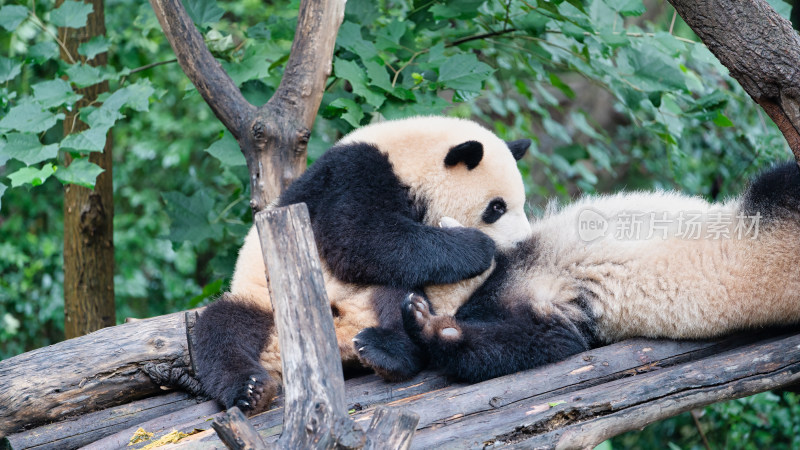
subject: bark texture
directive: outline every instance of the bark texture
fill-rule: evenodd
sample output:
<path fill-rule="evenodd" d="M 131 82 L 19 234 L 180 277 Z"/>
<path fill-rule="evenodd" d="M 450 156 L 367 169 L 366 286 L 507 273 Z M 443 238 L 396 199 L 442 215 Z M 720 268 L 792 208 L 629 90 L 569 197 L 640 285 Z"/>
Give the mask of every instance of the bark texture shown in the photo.
<path fill-rule="evenodd" d="M 765 111 L 776 124 L 786 139 L 796 159 L 800 165 L 800 38 L 788 20 L 784 19 L 764 0 L 669 0 L 678 13 L 748 93 Z"/>
<path fill-rule="evenodd" d="M 0 435 L 6 435 L 21 429 L 85 414 L 89 412 L 122 404 L 162 392 L 145 370 L 148 364 L 165 364 L 171 367 L 190 367 L 186 336 L 185 313 L 173 314 L 102 329 L 87 335 L 42 348 L 0 361 Z"/>
<path fill-rule="evenodd" d="M 115 324 L 113 218 L 114 212 L 112 178 L 112 142 L 109 132 L 103 152 L 90 153 L 89 161 L 98 165 L 105 170 L 97 177 L 94 189 L 73 185 L 65 185 L 64 218 L 64 285 L 65 307 L 65 336 L 69 339 Z M 59 28 L 59 38 L 65 45 L 61 50 L 61 58 L 66 61 L 80 61 L 95 66 L 106 65 L 107 53 L 97 54 L 90 62 L 78 53 L 78 46 L 96 36 L 105 35 L 104 9 L 102 0 L 83 0 L 93 6 L 93 11 L 88 17 L 86 26 L 80 29 Z M 89 127 L 77 118 L 81 108 L 94 103 L 99 95 L 109 90 L 108 81 L 75 91 L 83 96 L 73 111 L 67 111 L 63 126 L 65 135 L 85 130 Z M 58 0 L 57 5 L 63 4 L 63 0 Z M 72 159 L 67 155 L 67 164 Z"/>

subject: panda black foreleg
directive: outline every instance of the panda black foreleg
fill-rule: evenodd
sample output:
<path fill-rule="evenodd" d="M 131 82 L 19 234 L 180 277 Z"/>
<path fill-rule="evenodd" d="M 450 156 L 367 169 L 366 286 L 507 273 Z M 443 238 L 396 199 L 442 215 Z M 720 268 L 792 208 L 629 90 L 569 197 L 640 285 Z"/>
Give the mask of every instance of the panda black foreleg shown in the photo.
<path fill-rule="evenodd" d="M 227 408 L 237 406 L 246 413 L 256 413 L 265 409 L 277 393 L 278 384 L 259 363 L 259 355 L 269 341 L 274 322 L 272 313 L 251 304 L 238 300 L 230 294 L 225 294 L 221 298 L 207 307 L 199 317 L 195 327 L 196 345 L 193 354 L 199 380 L 205 393 L 219 402 Z"/>
<path fill-rule="evenodd" d="M 432 365 L 439 368 L 449 375 L 471 382 L 477 382 L 559 361 L 589 348 L 586 340 L 576 328 L 562 319 L 540 316 L 526 306 L 506 311 L 501 320 L 483 321 L 458 320 L 450 316 L 436 316 L 431 313 L 425 302 L 416 297 L 410 297 L 404 304 L 402 310 L 405 328 L 412 339 L 428 351 Z"/>
<path fill-rule="evenodd" d="M 378 287 L 373 298 L 373 305 L 378 315 L 379 326 L 365 328 L 354 337 L 353 343 L 362 364 L 373 369 L 379 375 L 387 381 L 400 381 L 408 379 L 420 372 L 427 365 L 428 359 L 427 353 L 410 339 L 404 328 L 400 307 L 404 299 L 409 295 L 407 291 L 400 288 Z"/>

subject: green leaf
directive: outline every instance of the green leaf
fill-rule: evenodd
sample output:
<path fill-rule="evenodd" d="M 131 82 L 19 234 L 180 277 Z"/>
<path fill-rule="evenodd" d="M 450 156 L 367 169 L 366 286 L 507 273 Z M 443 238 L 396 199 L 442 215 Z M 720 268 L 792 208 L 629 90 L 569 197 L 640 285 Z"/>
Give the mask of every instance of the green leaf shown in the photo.
<path fill-rule="evenodd" d="M 718 112 L 717 116 L 713 119 L 713 123 L 718 126 L 721 127 L 732 127 L 735 125 L 734 124 L 730 119 L 720 112 Z"/>
<path fill-rule="evenodd" d="M 629 81 L 644 91 L 671 90 L 686 90 L 686 86 L 683 73 L 677 66 L 677 62 L 666 58 L 656 51 L 650 51 L 650 49 L 644 48 L 640 50 L 624 49 L 632 72 L 628 78 Z"/>
<path fill-rule="evenodd" d="M 15 130 L 23 132 L 30 132 L 37 133 L 45 131 L 54 126 L 58 120 L 64 118 L 64 114 L 54 114 L 48 111 L 43 110 L 42 107 L 29 101 L 27 101 L 12 108 L 0 122 L 0 130 Z"/>
<path fill-rule="evenodd" d="M 388 92 L 392 92 L 394 89 L 391 82 L 390 75 L 383 64 L 373 59 L 371 60 L 363 60 L 369 80 L 369 84 L 380 88 Z"/>
<path fill-rule="evenodd" d="M 393 52 L 402 48 L 402 44 L 400 42 L 406 32 L 407 28 L 406 22 L 396 20 L 391 22 L 385 27 L 379 30 L 376 36 L 375 41 L 376 47 L 383 51 Z"/>
<path fill-rule="evenodd" d="M 60 144 L 60 148 L 73 151 L 102 152 L 105 147 L 109 126 L 92 128 L 78 133 L 74 133 L 64 138 Z"/>
<path fill-rule="evenodd" d="M 386 99 L 384 94 L 375 91 L 368 87 L 366 72 L 354 62 L 337 58 L 334 65 L 335 75 L 348 81 L 351 85 L 354 93 L 364 98 L 368 104 L 372 105 L 376 108 L 380 107 Z"/>
<path fill-rule="evenodd" d="M 541 36 L 545 31 L 547 23 L 550 21 L 550 17 L 543 14 L 536 10 L 532 10 L 520 18 L 515 20 L 517 27 L 534 36 Z"/>
<path fill-rule="evenodd" d="M 57 44 L 51 41 L 44 41 L 46 42 L 41 42 L 29 48 L 28 53 L 28 57 L 29 57 L 36 61 L 41 62 L 51 59 L 56 59 L 59 55 L 59 50 Z"/>
<path fill-rule="evenodd" d="M 374 0 L 347 0 L 345 7 L 345 20 L 351 21 L 355 21 L 366 24 L 374 22 L 381 15 Z"/>
<path fill-rule="evenodd" d="M 33 186 L 38 186 L 44 183 L 55 171 L 55 167 L 51 164 L 47 163 L 40 169 L 29 167 L 22 168 L 7 176 L 11 181 L 11 187 L 18 187 L 26 184 L 30 184 Z"/>
<path fill-rule="evenodd" d="M 162 193 L 162 197 L 166 204 L 168 214 L 171 220 L 169 239 L 174 242 L 180 242 L 189 241 L 196 244 L 206 239 L 218 237 L 223 230 L 220 224 L 213 224 L 208 220 L 209 212 L 213 210 L 214 201 L 203 189 L 188 197 L 179 192 L 175 191 Z"/>
<path fill-rule="evenodd" d="M 103 36 L 96 36 L 89 41 L 80 45 L 78 49 L 79 54 L 86 56 L 87 60 L 91 60 L 97 55 L 108 51 L 110 44 L 107 39 Z"/>
<path fill-rule="evenodd" d="M 570 99 L 574 99 L 576 96 L 573 90 L 565 83 L 554 73 L 550 73 L 549 78 L 550 82 L 554 88 L 555 87 L 561 91 L 564 95 Z"/>
<path fill-rule="evenodd" d="M 13 79 L 21 72 L 22 63 L 11 59 L 0 56 L 0 84 Z"/>
<path fill-rule="evenodd" d="M 198 26 L 201 27 L 217 23 L 224 14 L 224 10 L 218 6 L 216 0 L 182 0 L 184 7 L 194 23 Z"/>
<path fill-rule="evenodd" d="M 458 54 L 446 59 L 441 65 L 439 69 L 439 76 L 438 81 L 442 83 L 448 88 L 467 91 L 479 92 L 482 88 L 482 84 L 494 71 L 490 66 L 477 60 L 477 57 L 473 54 Z"/>
<path fill-rule="evenodd" d="M 246 161 L 237 142 L 230 132 L 226 130 L 221 138 L 213 143 L 205 151 L 219 160 L 224 166 L 241 166 L 246 165 Z"/>
<path fill-rule="evenodd" d="M 641 16 L 646 10 L 642 0 L 606 0 L 607 4 L 615 11 L 624 16 Z"/>
<path fill-rule="evenodd" d="M 247 81 L 255 79 L 261 79 L 267 77 L 269 74 L 270 63 L 263 53 L 260 53 L 266 49 L 254 46 L 245 50 L 245 57 L 238 63 L 230 63 L 225 61 L 221 61 L 222 66 L 237 85 L 238 87 Z"/>
<path fill-rule="evenodd" d="M 38 83 L 32 86 L 34 95 L 33 100 L 40 104 L 44 108 L 52 108 L 67 103 L 73 103 L 83 97 L 75 93 L 68 82 L 58 78 L 56 79 L 51 80 Z"/>
<path fill-rule="evenodd" d="M 341 117 L 351 125 L 356 128 L 361 126 L 360 123 L 364 116 L 361 106 L 351 99 L 340 97 L 330 103 L 330 107 L 343 110 Z"/>
<path fill-rule="evenodd" d="M 93 12 L 93 5 L 81 1 L 65 0 L 61 6 L 50 13 L 50 22 L 57 27 L 80 28 L 85 27 L 88 15 Z"/>
<path fill-rule="evenodd" d="M 73 184 L 92 189 L 94 188 L 97 176 L 105 170 L 95 164 L 90 162 L 87 158 L 74 159 L 68 167 L 59 167 L 55 173 L 56 177 L 64 184 Z"/>
<path fill-rule="evenodd" d="M 100 69 L 87 64 L 79 63 L 70 66 L 66 71 L 66 73 L 70 81 L 80 87 L 87 87 L 101 82 L 105 79 Z"/>
<path fill-rule="evenodd" d="M 36 135 L 27 133 L 11 133 L 6 136 L 7 142 L 5 146 L 0 149 L 0 154 L 4 155 L 7 159 L 11 158 L 19 160 L 29 166 L 56 157 L 58 152 L 58 145 L 54 144 L 43 146 Z"/>
<path fill-rule="evenodd" d="M 11 32 L 15 31 L 20 24 L 27 18 L 29 11 L 26 7 L 19 5 L 4 5 L 0 10 L 0 25 L 8 31 Z"/>
<path fill-rule="evenodd" d="M 361 34 L 361 26 L 351 22 L 344 22 L 340 27 L 336 42 L 337 45 L 346 49 L 359 56 L 364 61 L 377 56 L 377 50 L 372 42 L 364 40 Z"/>
<path fill-rule="evenodd" d="M 563 404 L 567 402 L 563 400 L 559 400 L 559 401 L 554 402 L 550 402 L 547 404 L 551 407 L 553 407 Z"/>
<path fill-rule="evenodd" d="M 442 3 L 438 3 L 431 7 L 430 10 L 436 20 L 463 19 L 468 19 L 476 17 L 478 14 L 478 9 L 486 0 L 449 0 Z"/>

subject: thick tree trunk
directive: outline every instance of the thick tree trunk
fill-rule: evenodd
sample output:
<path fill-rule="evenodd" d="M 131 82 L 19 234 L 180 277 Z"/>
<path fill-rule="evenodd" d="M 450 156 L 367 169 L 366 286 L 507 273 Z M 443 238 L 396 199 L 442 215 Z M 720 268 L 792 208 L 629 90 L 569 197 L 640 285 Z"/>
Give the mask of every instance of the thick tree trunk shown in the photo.
<path fill-rule="evenodd" d="M 88 160 L 106 170 L 98 176 L 94 190 L 75 185 L 66 185 L 65 190 L 64 213 L 64 264 L 65 332 L 66 338 L 73 338 L 115 324 L 113 220 L 112 161 L 112 141 L 109 135 L 103 152 L 92 153 Z M 61 50 L 61 57 L 66 61 L 87 61 L 77 52 L 78 46 L 96 36 L 105 35 L 103 0 L 84 0 L 93 6 L 94 10 L 89 16 L 85 27 L 79 29 L 69 28 L 59 28 L 59 38 L 66 44 Z M 83 131 L 89 127 L 78 119 L 81 108 L 94 103 L 100 94 L 108 91 L 108 81 L 76 91 L 83 96 L 73 111 L 68 111 L 64 123 L 64 135 Z M 87 63 L 96 66 L 106 65 L 107 54 L 103 52 Z M 67 164 L 72 161 L 67 154 Z"/>
<path fill-rule="evenodd" d="M 765 111 L 782 132 L 800 165 L 800 38 L 788 20 L 784 19 L 764 0 L 669 0 L 678 13 L 747 92 Z"/>

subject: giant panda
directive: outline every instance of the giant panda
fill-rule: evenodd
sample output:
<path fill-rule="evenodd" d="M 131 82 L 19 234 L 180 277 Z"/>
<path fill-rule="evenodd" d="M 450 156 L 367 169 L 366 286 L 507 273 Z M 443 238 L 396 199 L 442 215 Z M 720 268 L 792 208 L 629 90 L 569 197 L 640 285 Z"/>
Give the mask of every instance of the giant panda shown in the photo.
<path fill-rule="evenodd" d="M 432 364 L 452 376 L 475 382 L 561 360 L 573 354 L 634 336 L 685 339 L 711 338 L 735 331 L 800 322 L 800 169 L 794 162 L 774 167 L 756 178 L 741 197 L 717 204 L 671 192 L 631 193 L 586 198 L 571 205 L 553 209 L 541 219 L 533 221 L 531 235 L 512 249 L 498 252 L 496 270 L 454 315 L 434 315 L 422 295 L 410 293 L 402 306 L 405 327 L 412 339 L 429 352 Z M 629 225 L 639 223 L 639 237 Z"/>
<path fill-rule="evenodd" d="M 358 362 L 374 369 L 387 379 L 403 379 L 422 369 L 426 357 L 404 332 L 399 308 L 408 290 L 427 295 L 436 311 L 451 315 L 490 274 L 496 249 L 510 248 L 531 231 L 524 209 L 524 187 L 516 163 L 530 147 L 530 139 L 506 142 L 473 121 L 445 117 L 417 117 L 368 125 L 349 133 L 328 150 L 278 198 L 277 206 L 306 202 L 321 262 L 343 363 Z M 275 394 L 281 379 L 281 363 L 260 245 L 255 227 L 247 234 L 236 263 L 229 292 L 202 312 L 195 327 L 194 361 L 203 391 L 228 407 L 236 405 L 250 414 L 264 408 Z M 448 223 L 465 225 L 450 228 Z"/>

